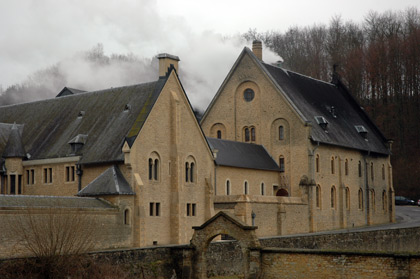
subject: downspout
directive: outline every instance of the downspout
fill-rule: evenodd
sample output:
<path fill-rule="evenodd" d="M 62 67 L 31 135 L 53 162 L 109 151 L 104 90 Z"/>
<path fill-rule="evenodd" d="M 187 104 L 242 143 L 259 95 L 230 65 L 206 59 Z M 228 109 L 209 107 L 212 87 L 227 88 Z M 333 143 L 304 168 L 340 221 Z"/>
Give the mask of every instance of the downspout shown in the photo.
<path fill-rule="evenodd" d="M 309 221 L 309 232 L 314 232 L 314 222 L 313 209 L 313 205 L 314 201 L 312 197 L 312 188 L 314 187 L 309 186 L 308 193 L 308 203 L 309 209 L 308 207 Z M 309 157 L 312 157 L 311 162 L 312 162 L 310 172 L 310 177 L 309 181 L 311 185 L 313 182 L 316 188 L 315 177 L 315 169 L 316 161 L 315 152 L 319 146 L 319 141 L 316 141 L 316 145 L 309 153 Z"/>
<path fill-rule="evenodd" d="M 366 156 L 365 154 L 363 157 L 365 168 L 365 182 L 366 200 L 366 225 L 370 225 L 370 205 L 369 188 L 368 167 L 367 156 L 371 155 L 369 150 Z"/>
<path fill-rule="evenodd" d="M 81 164 L 76 164 L 76 173 L 78 177 L 78 191 L 81 191 L 82 182 L 82 178 L 83 172 Z"/>

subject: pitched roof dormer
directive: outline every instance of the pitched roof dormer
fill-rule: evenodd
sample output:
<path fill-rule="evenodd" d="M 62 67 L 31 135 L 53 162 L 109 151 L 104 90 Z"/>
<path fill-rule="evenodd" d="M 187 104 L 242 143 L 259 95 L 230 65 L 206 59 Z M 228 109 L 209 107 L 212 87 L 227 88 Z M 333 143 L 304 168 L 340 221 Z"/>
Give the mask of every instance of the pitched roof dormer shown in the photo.
<path fill-rule="evenodd" d="M 21 134 L 16 124 L 14 124 L 11 129 L 8 140 L 2 155 L 3 158 L 24 158 L 26 153 L 23 144 Z"/>

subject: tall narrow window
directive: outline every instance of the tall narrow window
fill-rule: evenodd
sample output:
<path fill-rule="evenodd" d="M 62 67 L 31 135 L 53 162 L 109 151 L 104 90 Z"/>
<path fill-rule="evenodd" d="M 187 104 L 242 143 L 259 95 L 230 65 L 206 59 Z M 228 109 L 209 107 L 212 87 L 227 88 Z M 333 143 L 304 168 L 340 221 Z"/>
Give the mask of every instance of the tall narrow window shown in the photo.
<path fill-rule="evenodd" d="M 158 181 L 156 180 L 158 180 L 159 164 L 159 160 L 157 159 L 155 159 L 154 164 L 154 180 Z"/>
<path fill-rule="evenodd" d="M 363 210 L 363 193 L 362 189 L 359 189 L 358 194 L 358 201 L 359 209 L 362 210 Z"/>
<path fill-rule="evenodd" d="M 245 134 L 245 142 L 249 142 L 250 140 L 250 133 L 249 128 L 245 128 L 245 132 L 244 130 Z"/>
<path fill-rule="evenodd" d="M 371 164 L 371 179 L 374 180 L 374 166 L 372 161 Z"/>
<path fill-rule="evenodd" d="M 149 159 L 149 180 L 152 180 L 153 178 L 153 161 L 150 157 Z"/>
<path fill-rule="evenodd" d="M 129 209 L 125 209 L 124 212 L 124 223 L 125 225 L 129 225 L 130 223 L 130 218 Z"/>
<path fill-rule="evenodd" d="M 265 187 L 264 183 L 261 183 L 261 195 L 265 195 Z"/>
<path fill-rule="evenodd" d="M 185 164 L 185 181 L 188 182 L 189 180 L 189 164 L 187 161 Z"/>
<path fill-rule="evenodd" d="M 149 206 L 149 214 L 150 216 L 154 216 L 154 203 L 150 203 Z"/>
<path fill-rule="evenodd" d="M 186 210 L 186 215 L 189 216 L 191 215 L 191 205 L 192 204 L 188 203 L 187 203 L 186 207 L 187 205 Z"/>
<path fill-rule="evenodd" d="M 371 207 L 372 211 L 375 211 L 376 207 L 375 192 L 375 190 L 373 189 L 370 190 L 370 196 L 371 194 L 370 199 Z"/>
<path fill-rule="evenodd" d="M 331 160 L 331 174 L 334 174 L 335 172 L 335 168 L 334 157 L 332 157 Z"/>
<path fill-rule="evenodd" d="M 10 175 L 10 193 L 11 195 L 15 195 L 16 193 L 16 175 Z"/>
<path fill-rule="evenodd" d="M 283 140 L 284 138 L 284 127 L 283 126 L 279 126 L 279 140 Z"/>
<path fill-rule="evenodd" d="M 385 212 L 387 209 L 387 195 L 386 190 L 383 190 L 382 195 L 382 208 Z"/>
<path fill-rule="evenodd" d="M 359 161 L 358 166 L 358 171 L 359 177 L 362 177 L 362 166 L 361 161 Z"/>
<path fill-rule="evenodd" d="M 31 184 L 35 184 L 35 170 L 33 169 L 30 170 L 31 178 Z"/>
<path fill-rule="evenodd" d="M 348 187 L 346 187 L 345 189 L 345 193 L 346 209 L 349 210 L 350 210 L 350 191 Z"/>
<path fill-rule="evenodd" d="M 155 206 L 156 206 L 155 209 L 155 214 L 156 216 L 160 216 L 160 203 L 156 203 Z"/>
<path fill-rule="evenodd" d="M 345 159 L 345 175 L 348 175 L 349 173 L 348 159 Z"/>
<path fill-rule="evenodd" d="M 256 132 L 254 127 L 251 127 L 251 141 L 254 142 L 256 141 Z"/>
<path fill-rule="evenodd" d="M 217 138 L 220 139 L 222 138 L 222 134 L 221 130 L 217 130 Z"/>
<path fill-rule="evenodd" d="M 230 185 L 230 181 L 228 179 L 226 182 L 226 195 L 230 195 L 231 193 Z"/>
<path fill-rule="evenodd" d="M 320 185 L 317 185 L 316 188 L 316 206 L 317 208 L 321 208 L 321 189 Z"/>
<path fill-rule="evenodd" d="M 27 177 L 26 183 L 27 185 L 31 184 L 30 181 L 31 181 L 30 178 L 30 170 L 26 170 L 26 179 Z"/>
<path fill-rule="evenodd" d="M 47 168 L 44 168 L 44 182 L 45 184 L 48 183 L 48 173 Z"/>
<path fill-rule="evenodd" d="M 192 216 L 196 216 L 196 205 L 194 202 L 192 205 L 191 211 L 192 209 Z"/>
<path fill-rule="evenodd" d="M 247 195 L 249 190 L 248 187 L 248 183 L 246 180 L 244 183 L 244 194 Z"/>
<path fill-rule="evenodd" d="M 318 153 L 316 156 L 316 172 L 319 172 L 320 170 L 320 157 Z"/>
<path fill-rule="evenodd" d="M 382 179 L 385 180 L 385 166 L 386 165 L 382 164 Z"/>
<path fill-rule="evenodd" d="M 44 168 L 44 182 L 45 184 L 50 183 L 54 182 L 53 181 L 53 179 L 52 168 Z"/>
<path fill-rule="evenodd" d="M 331 189 L 331 208 L 335 208 L 336 206 L 336 190 L 335 186 L 332 186 Z"/>
<path fill-rule="evenodd" d="M 279 160 L 279 164 L 280 172 L 285 172 L 285 161 L 283 156 L 280 156 Z"/>
<path fill-rule="evenodd" d="M 192 162 L 190 166 L 190 182 L 194 182 L 194 166 L 195 166 L 193 162 Z"/>

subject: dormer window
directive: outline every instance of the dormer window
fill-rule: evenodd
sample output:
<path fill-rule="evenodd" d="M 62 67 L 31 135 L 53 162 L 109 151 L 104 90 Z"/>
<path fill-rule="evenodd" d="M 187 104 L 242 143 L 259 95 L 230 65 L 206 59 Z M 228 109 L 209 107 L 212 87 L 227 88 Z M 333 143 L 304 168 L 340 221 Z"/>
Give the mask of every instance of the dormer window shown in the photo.
<path fill-rule="evenodd" d="M 315 116 L 315 118 L 316 122 L 320 125 L 322 129 L 326 130 L 327 129 L 328 121 L 324 118 L 326 117 L 320 116 Z"/>
<path fill-rule="evenodd" d="M 355 128 L 360 135 L 366 139 L 367 137 L 368 130 L 362 125 L 356 125 Z"/>
<path fill-rule="evenodd" d="M 77 136 L 72 139 L 67 143 L 71 145 L 71 153 L 72 155 L 76 155 L 83 147 L 86 142 L 87 138 L 87 135 L 82 134 L 78 134 Z"/>

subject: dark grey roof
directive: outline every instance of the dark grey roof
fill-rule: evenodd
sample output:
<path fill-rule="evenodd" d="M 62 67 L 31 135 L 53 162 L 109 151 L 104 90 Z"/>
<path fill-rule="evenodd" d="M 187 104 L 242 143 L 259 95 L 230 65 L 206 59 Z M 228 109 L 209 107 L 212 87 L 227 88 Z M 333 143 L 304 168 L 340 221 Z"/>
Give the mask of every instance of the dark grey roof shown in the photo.
<path fill-rule="evenodd" d="M 279 167 L 263 146 L 261 145 L 232 141 L 214 138 L 206 138 L 212 150 L 216 149 L 218 150 L 217 155 L 215 160 L 217 165 L 237 167 L 242 168 L 266 170 L 275 171 L 280 171 Z"/>
<path fill-rule="evenodd" d="M 25 151 L 23 147 L 21 136 L 21 132 L 19 128 L 14 124 L 10 132 L 8 140 L 3 152 L 2 157 L 5 158 L 13 158 L 11 157 L 17 158 L 21 158 L 25 157 Z"/>
<path fill-rule="evenodd" d="M 1 158 L 4 153 L 6 148 L 7 143 L 8 145 L 10 134 L 11 136 L 12 128 L 14 127 L 18 129 L 19 130 L 19 134 L 21 137 L 23 130 L 24 125 L 19 125 L 11 123 L 0 123 L 0 156 Z"/>
<path fill-rule="evenodd" d="M 130 186 L 117 166 L 114 165 L 108 169 L 99 176 L 80 191 L 77 195 L 80 196 L 92 196 L 115 195 L 133 195 L 135 194 Z"/>
<path fill-rule="evenodd" d="M 335 145 L 382 154 L 390 154 L 389 150 L 387 146 L 387 140 L 358 104 L 339 79 L 336 84 L 329 83 L 318 80 L 277 67 L 269 64 L 261 63 L 261 64 L 271 76 L 307 121 L 312 122 L 311 139 L 316 142 Z M 318 124 L 315 118 L 317 116 L 323 116 L 328 122 L 327 126 L 325 130 Z M 364 126 L 367 130 L 366 137 L 357 130 L 356 126 Z"/>
<path fill-rule="evenodd" d="M 64 87 L 59 93 L 56 97 L 60 97 L 65 96 L 77 94 L 86 92 L 86 91 L 78 89 L 71 88 L 67 87 Z"/>
<path fill-rule="evenodd" d="M 15 123 L 24 125 L 22 140 L 26 152 L 30 154 L 32 159 L 39 159 L 63 157 L 70 156 L 72 152 L 69 142 L 78 135 L 87 135 L 86 141 L 80 152 L 82 156 L 80 163 L 97 163 L 119 161 L 123 161 L 122 145 L 126 139 L 131 146 L 137 136 L 160 93 L 167 79 L 161 77 L 158 81 L 147 83 L 67 96 L 35 102 L 8 106 L 0 107 L 0 123 Z"/>
<path fill-rule="evenodd" d="M 67 197 L 45 196 L 35 196 L 13 195 L 0 195 L 0 208 L 5 207 L 50 207 L 73 208 L 83 208 L 110 209 L 114 208 L 111 204 L 103 200 L 95 198 L 77 197 Z"/>

